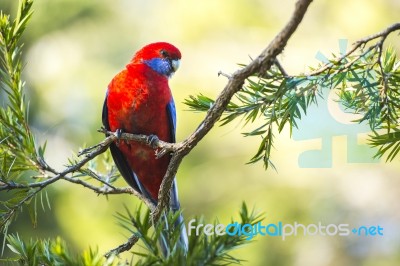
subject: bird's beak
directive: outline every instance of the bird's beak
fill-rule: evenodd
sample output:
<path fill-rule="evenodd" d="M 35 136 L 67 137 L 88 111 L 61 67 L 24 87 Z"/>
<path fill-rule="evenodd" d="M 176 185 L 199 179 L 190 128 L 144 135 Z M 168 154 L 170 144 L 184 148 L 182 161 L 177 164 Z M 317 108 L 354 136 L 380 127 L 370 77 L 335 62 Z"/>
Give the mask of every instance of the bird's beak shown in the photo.
<path fill-rule="evenodd" d="M 171 60 L 171 64 L 174 71 L 175 72 L 176 72 L 180 65 L 180 60 L 178 59 L 174 60 Z"/>

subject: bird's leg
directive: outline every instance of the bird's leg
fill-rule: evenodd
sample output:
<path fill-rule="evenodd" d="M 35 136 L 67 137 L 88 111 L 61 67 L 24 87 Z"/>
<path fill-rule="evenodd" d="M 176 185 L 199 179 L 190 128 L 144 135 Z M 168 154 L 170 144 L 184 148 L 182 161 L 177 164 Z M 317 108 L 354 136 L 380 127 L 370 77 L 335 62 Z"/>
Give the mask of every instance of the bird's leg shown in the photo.
<path fill-rule="evenodd" d="M 157 149 L 158 147 L 159 138 L 155 135 L 152 134 L 147 137 L 147 142 L 153 149 Z"/>

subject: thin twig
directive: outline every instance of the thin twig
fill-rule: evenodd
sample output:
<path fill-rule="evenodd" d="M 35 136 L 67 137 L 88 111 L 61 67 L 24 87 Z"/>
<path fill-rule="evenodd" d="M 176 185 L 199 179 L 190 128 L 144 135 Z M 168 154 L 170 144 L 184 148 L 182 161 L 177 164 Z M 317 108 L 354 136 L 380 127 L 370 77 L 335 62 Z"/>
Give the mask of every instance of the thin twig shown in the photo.
<path fill-rule="evenodd" d="M 108 258 L 112 255 L 117 255 L 123 252 L 128 251 L 138 242 L 139 238 L 139 237 L 134 234 L 130 237 L 129 237 L 127 242 L 107 252 L 104 256 L 107 258 Z"/>
<path fill-rule="evenodd" d="M 81 170 L 81 172 L 100 182 L 104 184 L 105 188 L 108 188 L 115 189 L 117 188 L 106 181 L 97 173 L 90 169 L 84 169 L 86 170 Z"/>
<path fill-rule="evenodd" d="M 95 192 L 98 194 L 106 195 L 125 194 L 131 194 L 135 196 L 146 204 L 149 208 L 151 210 L 155 208 L 154 203 L 150 200 L 146 198 L 141 194 L 132 188 L 130 187 L 120 188 L 114 187 L 116 188 L 98 187 L 93 185 L 80 179 L 66 176 L 65 175 L 62 179 L 75 184 L 78 184 Z"/>
<path fill-rule="evenodd" d="M 231 79 L 231 75 L 225 73 L 221 71 L 219 71 L 218 74 L 218 76 L 223 76 L 227 78 L 228 80 Z"/>
<path fill-rule="evenodd" d="M 340 57 L 340 58 L 334 63 L 339 64 L 345 59 L 351 55 L 359 48 L 364 46 L 369 42 L 375 39 L 380 38 L 382 40 L 377 44 L 378 46 L 380 42 L 383 44 L 384 41 L 390 33 L 400 30 L 400 23 L 395 23 L 380 32 L 366 37 L 359 40 L 354 43 L 352 49 L 351 49 L 345 54 Z M 323 73 L 327 70 L 331 69 L 333 65 L 331 63 L 327 63 L 326 65 L 316 71 L 315 71 L 305 75 L 308 76 L 314 76 L 319 75 Z"/>
<path fill-rule="evenodd" d="M 289 77 L 288 73 L 287 72 L 283 67 L 279 61 L 278 59 L 275 59 L 274 65 L 275 64 L 281 73 L 284 77 Z"/>

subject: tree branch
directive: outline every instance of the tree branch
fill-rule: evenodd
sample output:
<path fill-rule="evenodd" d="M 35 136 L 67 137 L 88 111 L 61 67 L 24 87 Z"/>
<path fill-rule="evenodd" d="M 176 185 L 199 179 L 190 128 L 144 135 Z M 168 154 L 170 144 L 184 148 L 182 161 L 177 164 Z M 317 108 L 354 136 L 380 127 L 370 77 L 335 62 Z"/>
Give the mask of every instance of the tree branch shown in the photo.
<path fill-rule="evenodd" d="M 129 237 L 127 242 L 107 252 L 104 256 L 107 258 L 114 254 L 117 255 L 123 252 L 128 251 L 138 242 L 139 238 L 137 235 L 134 234 Z"/>
<path fill-rule="evenodd" d="M 351 50 L 346 53 L 339 58 L 336 62 L 336 64 L 340 64 L 343 60 L 353 54 L 358 48 L 363 47 L 369 42 L 375 39 L 380 38 L 381 40 L 373 46 L 368 48 L 367 52 L 375 48 L 379 48 L 379 53 L 378 62 L 381 67 L 380 58 L 382 53 L 382 49 L 384 41 L 386 40 L 387 36 L 393 32 L 400 30 L 400 23 L 395 23 L 380 32 L 363 38 L 355 42 Z M 332 63 L 328 63 L 323 67 L 306 75 L 309 76 L 314 76 L 319 75 L 328 70 L 332 68 Z M 363 56 L 365 53 L 359 56 L 354 60 L 352 61 L 353 63 Z M 347 65 L 342 68 L 345 69 L 352 65 L 345 64 Z"/>
<path fill-rule="evenodd" d="M 230 78 L 226 86 L 216 100 L 214 105 L 209 110 L 204 120 L 198 127 L 195 132 L 182 142 L 176 145 L 177 150 L 172 157 L 166 174 L 162 182 L 159 192 L 158 203 L 156 208 L 153 212 L 153 219 L 157 221 L 165 207 L 168 205 L 172 183 L 178 168 L 183 159 L 214 126 L 214 125 L 220 118 L 234 94 L 240 90 L 246 78 L 257 73 L 262 73 L 268 70 L 275 61 L 277 55 L 281 53 L 286 45 L 289 39 L 295 31 L 302 20 L 312 0 L 299 0 L 296 4 L 295 9 L 288 23 L 259 56 L 247 66 L 235 72 Z"/>
<path fill-rule="evenodd" d="M 79 184 L 100 194 L 121 194 L 126 193 L 134 195 L 144 202 L 151 210 L 155 208 L 154 204 L 132 188 L 116 188 L 109 184 L 105 184 L 105 187 L 98 187 L 94 186 L 89 183 L 77 178 L 66 176 L 78 171 L 87 163 L 107 150 L 110 144 L 117 140 L 116 134 L 112 134 L 98 144 L 90 148 L 84 150 L 79 153 L 86 156 L 83 159 L 68 167 L 61 172 L 59 172 L 49 166 L 42 157 L 37 160 L 39 164 L 38 166 L 42 172 L 48 172 L 54 174 L 54 176 L 40 182 L 21 184 L 0 179 L 0 191 L 6 190 L 25 189 L 37 189 L 30 193 L 17 204 L 9 209 L 3 220 L 2 226 L 11 218 L 14 212 L 46 187 L 61 179 L 65 180 L 72 183 Z M 171 144 L 166 145 L 168 148 Z M 124 136 L 126 137 L 133 137 L 130 136 Z M 133 136 L 135 138 L 139 136 Z"/>

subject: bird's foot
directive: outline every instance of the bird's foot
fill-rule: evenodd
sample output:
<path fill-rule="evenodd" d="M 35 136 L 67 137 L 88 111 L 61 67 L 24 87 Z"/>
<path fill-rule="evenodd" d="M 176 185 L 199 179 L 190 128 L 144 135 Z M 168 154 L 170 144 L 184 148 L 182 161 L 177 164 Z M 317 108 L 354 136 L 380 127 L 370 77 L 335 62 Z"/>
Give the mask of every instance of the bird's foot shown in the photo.
<path fill-rule="evenodd" d="M 123 130 L 121 129 L 117 129 L 115 133 L 116 136 L 118 140 L 120 140 L 122 136 L 123 132 Z"/>
<path fill-rule="evenodd" d="M 116 129 L 115 133 L 114 133 L 117 138 L 116 144 L 119 145 L 122 137 L 123 131 L 122 129 Z"/>
<path fill-rule="evenodd" d="M 158 148 L 158 146 L 159 138 L 155 135 L 149 135 L 147 138 L 147 143 L 154 149 Z"/>

